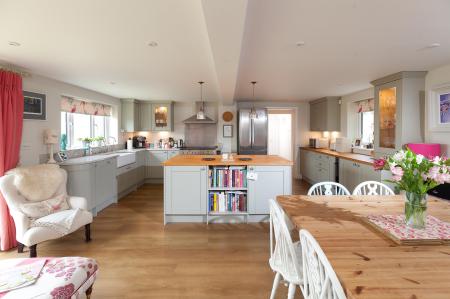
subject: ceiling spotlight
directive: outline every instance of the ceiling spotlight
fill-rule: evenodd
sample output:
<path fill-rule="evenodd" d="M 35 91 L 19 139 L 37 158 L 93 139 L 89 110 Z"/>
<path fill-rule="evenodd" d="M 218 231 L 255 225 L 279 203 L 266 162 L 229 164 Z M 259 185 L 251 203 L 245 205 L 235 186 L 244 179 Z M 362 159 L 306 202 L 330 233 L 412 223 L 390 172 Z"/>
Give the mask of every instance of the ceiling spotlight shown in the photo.
<path fill-rule="evenodd" d="M 439 47 L 442 45 L 439 43 L 433 43 L 429 45 L 428 48 L 434 48 Z"/>
<path fill-rule="evenodd" d="M 301 47 L 305 45 L 306 43 L 303 41 L 297 41 L 296 44 L 297 47 Z"/>
<path fill-rule="evenodd" d="M 13 46 L 17 47 L 21 45 L 20 43 L 14 41 L 10 41 L 7 43 L 11 46 Z"/>
<path fill-rule="evenodd" d="M 113 81 L 110 81 L 111 86 L 112 85 L 115 85 L 117 83 Z"/>
<path fill-rule="evenodd" d="M 157 47 L 158 45 L 159 44 L 155 41 L 149 41 L 147 45 L 151 47 Z"/>

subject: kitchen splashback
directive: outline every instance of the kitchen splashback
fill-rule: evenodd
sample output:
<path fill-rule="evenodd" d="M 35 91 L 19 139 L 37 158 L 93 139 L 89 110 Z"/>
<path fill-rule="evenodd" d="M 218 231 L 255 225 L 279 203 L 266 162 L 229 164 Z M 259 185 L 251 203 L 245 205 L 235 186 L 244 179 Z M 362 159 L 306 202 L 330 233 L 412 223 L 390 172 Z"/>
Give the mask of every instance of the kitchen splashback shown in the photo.
<path fill-rule="evenodd" d="M 195 147 L 215 146 L 217 143 L 217 124 L 185 124 L 185 140 L 186 146 L 190 147 L 197 146 Z"/>

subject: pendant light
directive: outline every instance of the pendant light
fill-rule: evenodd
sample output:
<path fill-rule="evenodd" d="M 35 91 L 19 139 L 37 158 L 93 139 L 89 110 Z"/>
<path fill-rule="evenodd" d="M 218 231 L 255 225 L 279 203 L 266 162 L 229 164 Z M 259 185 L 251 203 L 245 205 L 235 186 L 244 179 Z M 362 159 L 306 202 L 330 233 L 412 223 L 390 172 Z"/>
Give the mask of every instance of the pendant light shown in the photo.
<path fill-rule="evenodd" d="M 251 83 L 253 86 L 253 105 L 250 111 L 249 116 L 250 119 L 257 119 L 258 117 L 257 111 L 256 110 L 254 106 L 255 96 L 255 86 L 257 82 L 256 81 L 252 81 Z"/>
<path fill-rule="evenodd" d="M 201 105 L 199 110 L 196 115 L 196 118 L 199 120 L 204 120 L 205 118 L 204 108 L 204 104 L 202 94 L 202 85 L 205 83 L 202 81 L 197 82 L 200 84 L 200 93 Z"/>

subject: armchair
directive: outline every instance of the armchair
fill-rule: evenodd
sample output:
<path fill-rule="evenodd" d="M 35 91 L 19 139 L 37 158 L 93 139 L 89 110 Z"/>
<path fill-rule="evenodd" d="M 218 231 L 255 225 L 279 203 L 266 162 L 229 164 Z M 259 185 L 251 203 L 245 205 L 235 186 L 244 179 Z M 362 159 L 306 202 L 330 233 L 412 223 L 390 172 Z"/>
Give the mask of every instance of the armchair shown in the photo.
<path fill-rule="evenodd" d="M 18 190 L 14 183 L 14 171 L 0 178 L 0 190 L 8 206 L 15 223 L 16 229 L 16 238 L 18 242 L 18 252 L 22 253 L 25 245 L 30 248 L 30 257 L 37 257 L 37 244 L 49 240 L 56 239 L 62 237 L 61 233 L 49 227 L 41 226 L 32 226 L 32 220 L 20 210 L 20 204 L 29 202 Z M 67 201 L 71 210 L 80 209 L 73 220 L 69 230 L 64 235 L 70 234 L 83 226 L 85 227 L 85 241 L 88 242 L 91 240 L 90 235 L 90 225 L 93 219 L 92 213 L 87 210 L 87 204 L 86 199 L 82 197 L 68 196 Z M 66 187 L 67 179 L 67 175 L 66 171 L 60 168 L 56 168 L 51 171 L 59 171 L 63 178 L 61 182 L 53 196 L 57 196 L 62 194 L 67 195 Z M 56 219 L 61 219 L 68 211 L 60 211 L 44 217 L 51 220 L 54 215 Z M 39 171 L 33 175 L 40 176 Z"/>

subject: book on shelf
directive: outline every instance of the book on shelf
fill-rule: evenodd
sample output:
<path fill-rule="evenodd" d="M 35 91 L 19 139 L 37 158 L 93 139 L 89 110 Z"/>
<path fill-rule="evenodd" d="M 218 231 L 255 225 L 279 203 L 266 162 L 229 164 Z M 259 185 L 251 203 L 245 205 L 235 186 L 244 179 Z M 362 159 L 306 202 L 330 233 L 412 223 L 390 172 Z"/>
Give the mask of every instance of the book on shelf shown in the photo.
<path fill-rule="evenodd" d="M 208 174 L 209 186 L 213 188 L 247 188 L 247 178 L 246 180 L 247 172 L 246 167 L 240 166 L 231 166 L 229 167 L 216 167 L 210 168 Z"/>
<path fill-rule="evenodd" d="M 245 192 L 237 191 L 225 191 L 227 192 L 222 191 L 222 192 L 209 192 L 208 212 L 247 212 L 247 195 Z"/>

